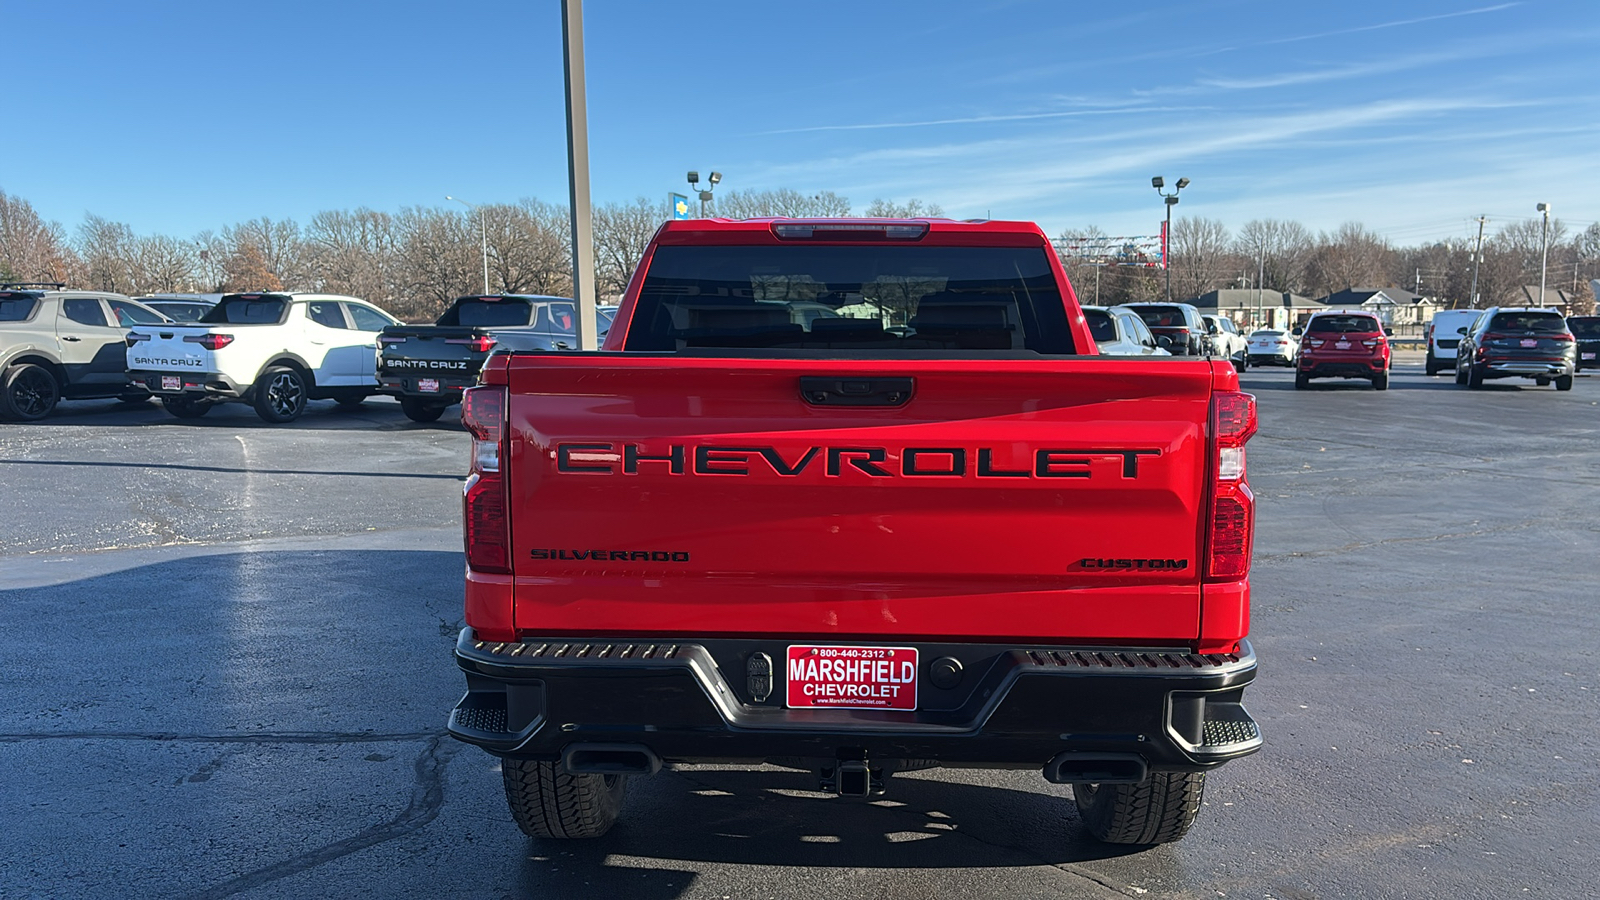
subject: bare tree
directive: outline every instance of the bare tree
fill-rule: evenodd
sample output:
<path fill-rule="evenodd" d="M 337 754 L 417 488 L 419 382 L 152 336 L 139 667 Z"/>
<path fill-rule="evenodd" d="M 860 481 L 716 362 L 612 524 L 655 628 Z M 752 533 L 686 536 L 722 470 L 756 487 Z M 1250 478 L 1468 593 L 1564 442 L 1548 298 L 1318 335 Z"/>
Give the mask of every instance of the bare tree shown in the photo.
<path fill-rule="evenodd" d="M 1259 279 L 1265 289 L 1302 293 L 1306 290 L 1305 282 L 1306 270 L 1313 248 L 1313 238 L 1307 230 L 1297 222 L 1271 219 L 1249 221 L 1239 230 L 1235 243 L 1235 250 L 1242 257 L 1241 264 L 1251 263 L 1252 280 Z"/>
<path fill-rule="evenodd" d="M 192 244 L 163 235 L 136 238 L 133 244 L 130 262 L 133 278 L 133 289 L 141 294 L 157 293 L 190 292 L 196 288 L 197 266 L 197 248 Z"/>
<path fill-rule="evenodd" d="M 884 218 L 929 218 L 942 217 L 944 212 L 941 206 L 935 203 L 924 204 L 920 199 L 912 198 L 903 203 L 882 199 L 874 199 L 864 213 L 865 217 Z"/>
<path fill-rule="evenodd" d="M 846 216 L 850 214 L 849 199 L 828 191 L 808 195 L 792 189 L 757 191 L 730 191 L 715 198 L 716 215 L 732 218 L 780 217 L 827 217 Z"/>
<path fill-rule="evenodd" d="M 222 234 L 229 256 L 236 260 L 235 272 L 254 272 L 257 265 L 279 285 L 276 289 L 305 289 L 312 278 L 305 264 L 305 246 L 298 225 L 291 220 L 275 221 L 264 217 L 224 229 Z M 238 290 L 267 289 L 263 286 L 239 286 Z"/>
<path fill-rule="evenodd" d="M 77 245 L 84 269 L 74 280 L 81 286 L 91 289 L 130 294 L 139 292 L 132 261 L 136 240 L 131 228 L 126 224 L 114 222 L 92 214 L 87 214 L 77 233 Z"/>
<path fill-rule="evenodd" d="M 1350 288 L 1387 286 L 1390 249 L 1386 240 L 1357 223 L 1345 223 L 1331 235 L 1324 233 L 1308 264 L 1308 288 L 1315 293 L 1331 293 Z"/>
<path fill-rule="evenodd" d="M 310 285 L 320 290 L 359 297 L 384 305 L 391 303 L 397 295 L 397 279 L 393 270 L 397 254 L 397 241 L 393 215 L 364 208 L 353 211 L 325 211 L 317 214 L 306 228 L 304 238 L 306 267 L 310 276 Z"/>
<path fill-rule="evenodd" d="M 491 287 L 507 293 L 525 293 L 570 296 L 572 291 L 570 229 L 570 218 L 566 207 L 528 198 L 515 205 L 492 205 L 479 208 L 487 223 Z"/>
<path fill-rule="evenodd" d="M 664 206 L 641 196 L 631 204 L 609 203 L 595 207 L 593 214 L 596 270 L 597 296 L 614 300 L 623 293 L 650 240 L 667 216 Z"/>
<path fill-rule="evenodd" d="M 1182 217 L 1174 222 L 1171 239 L 1170 261 L 1174 299 L 1194 298 L 1221 287 L 1229 282 L 1231 274 L 1237 267 L 1228 230 L 1220 221 L 1203 218 Z"/>
<path fill-rule="evenodd" d="M 396 267 L 398 294 L 389 310 L 396 315 L 415 321 L 435 319 L 454 298 L 480 289 L 478 229 L 469 217 L 435 209 L 413 207 L 403 209 L 394 221 L 398 256 Z"/>
<path fill-rule="evenodd" d="M 65 282 L 76 262 L 59 225 L 44 222 L 27 201 L 0 191 L 0 280 L 16 280 Z"/>

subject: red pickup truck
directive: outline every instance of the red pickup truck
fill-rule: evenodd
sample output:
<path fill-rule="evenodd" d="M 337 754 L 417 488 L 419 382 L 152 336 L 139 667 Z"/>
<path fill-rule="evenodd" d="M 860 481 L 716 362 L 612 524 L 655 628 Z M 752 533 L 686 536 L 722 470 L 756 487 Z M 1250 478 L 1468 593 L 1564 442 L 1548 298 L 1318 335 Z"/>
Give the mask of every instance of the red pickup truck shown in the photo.
<path fill-rule="evenodd" d="M 1224 360 L 1100 357 L 1051 244 L 1036 224 L 1015 222 L 766 219 L 674 221 L 662 226 L 641 261 L 602 351 L 496 353 L 462 404 L 474 451 L 465 493 L 466 623 L 454 652 L 468 688 L 448 721 L 451 733 L 500 757 L 512 817 L 529 835 L 570 838 L 602 835 L 618 816 L 627 780 L 677 762 L 764 762 L 816 772 L 821 791 L 856 799 L 881 795 L 893 773 L 934 766 L 1033 769 L 1072 788 L 1084 827 L 1102 841 L 1147 845 L 1181 838 L 1196 817 L 1206 771 L 1260 748 L 1261 732 L 1240 701 L 1257 668 L 1247 635 L 1254 502 L 1245 477 L 1244 446 L 1256 429 L 1255 403 Z"/>

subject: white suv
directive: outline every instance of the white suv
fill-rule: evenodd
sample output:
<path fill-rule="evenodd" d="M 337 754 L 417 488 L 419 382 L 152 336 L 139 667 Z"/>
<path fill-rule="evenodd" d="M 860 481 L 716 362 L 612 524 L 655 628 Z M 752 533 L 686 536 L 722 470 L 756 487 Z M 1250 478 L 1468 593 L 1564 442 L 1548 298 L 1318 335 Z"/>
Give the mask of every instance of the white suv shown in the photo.
<path fill-rule="evenodd" d="M 1457 349 L 1465 329 L 1469 329 L 1483 311 L 1471 309 L 1467 310 L 1442 310 L 1435 313 L 1425 331 L 1426 347 L 1425 364 L 1426 374 L 1430 376 L 1447 371 L 1454 371 L 1456 367 Z"/>
<path fill-rule="evenodd" d="M 377 391 L 376 352 L 378 332 L 399 322 L 381 309 L 355 298 L 328 294 L 261 292 L 226 295 L 198 322 L 137 329 L 128 335 L 127 366 L 130 376 L 160 398 L 169 411 L 183 419 L 203 416 L 215 403 L 234 400 L 251 403 L 262 420 L 279 424 L 299 417 L 310 399 L 331 399 L 352 407 Z"/>
<path fill-rule="evenodd" d="M 1229 359 L 1237 370 L 1243 371 L 1249 367 L 1249 349 L 1247 340 L 1238 331 L 1232 320 L 1224 316 L 1216 315 L 1202 315 L 1208 333 L 1207 338 L 1211 345 L 1213 355 Z"/>

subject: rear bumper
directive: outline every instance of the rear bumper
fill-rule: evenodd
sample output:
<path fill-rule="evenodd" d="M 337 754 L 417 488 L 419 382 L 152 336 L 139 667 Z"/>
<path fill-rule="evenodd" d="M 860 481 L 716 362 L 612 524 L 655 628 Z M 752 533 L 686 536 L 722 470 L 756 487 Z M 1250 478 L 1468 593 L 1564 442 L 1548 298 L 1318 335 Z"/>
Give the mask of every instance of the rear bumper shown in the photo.
<path fill-rule="evenodd" d="M 1298 366 L 1299 372 L 1311 378 L 1333 377 L 1370 379 L 1382 375 L 1387 371 L 1388 361 L 1381 357 L 1349 359 L 1339 358 L 1323 358 L 1311 359 L 1301 356 Z"/>
<path fill-rule="evenodd" d="M 774 672 L 770 697 L 757 702 L 746 674 L 750 656 L 762 652 L 781 662 L 788 641 L 714 639 L 681 641 L 553 638 L 501 644 L 479 641 L 470 628 L 462 630 L 455 653 L 469 688 L 448 719 L 450 734 L 496 755 L 555 760 L 579 746 L 630 745 L 668 762 L 873 759 L 984 767 L 1041 767 L 1064 754 L 1141 760 L 1147 769 L 1199 771 L 1256 751 L 1263 740 L 1241 702 L 1243 690 L 1255 677 L 1256 659 L 1247 641 L 1234 654 L 1202 656 L 1168 648 L 1018 647 L 910 642 L 919 649 L 919 707 L 916 711 L 785 708 L 783 671 Z M 962 662 L 960 681 L 945 689 L 933 684 L 932 664 L 947 657 Z"/>
<path fill-rule="evenodd" d="M 383 373 L 378 376 L 378 393 L 401 398 L 407 398 L 447 405 L 460 403 L 464 389 L 477 385 L 476 372 L 470 377 L 452 377 L 424 374 L 409 374 L 402 376 Z M 420 385 L 425 379 L 437 382 L 435 390 L 423 391 Z"/>
<path fill-rule="evenodd" d="M 243 397 L 248 386 L 242 386 L 222 373 L 185 371 L 181 372 L 157 371 L 130 371 L 129 376 L 133 383 L 145 388 L 158 397 L 187 397 L 193 399 L 213 399 L 218 400 L 239 399 Z M 174 389 L 166 387 L 164 379 L 176 378 L 180 387 Z"/>
<path fill-rule="evenodd" d="M 1570 359 L 1555 360 L 1519 359 L 1491 359 L 1477 365 L 1484 378 L 1519 377 L 1554 377 L 1573 374 L 1576 367 L 1574 361 Z"/>

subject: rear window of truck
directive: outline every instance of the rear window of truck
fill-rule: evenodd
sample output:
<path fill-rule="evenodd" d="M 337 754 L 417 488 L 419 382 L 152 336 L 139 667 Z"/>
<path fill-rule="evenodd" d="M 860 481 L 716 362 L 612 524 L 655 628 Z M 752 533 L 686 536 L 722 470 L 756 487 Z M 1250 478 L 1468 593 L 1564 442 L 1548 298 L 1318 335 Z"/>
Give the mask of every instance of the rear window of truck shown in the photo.
<path fill-rule="evenodd" d="M 1382 330 L 1375 317 L 1358 315 L 1323 315 L 1313 317 L 1307 327 L 1307 333 L 1357 333 L 1362 334 L 1378 332 Z"/>
<path fill-rule="evenodd" d="M 28 295 L 10 295 L 0 294 L 0 322 L 18 322 L 27 320 L 32 314 L 38 301 L 36 297 Z"/>
<path fill-rule="evenodd" d="M 255 295 L 226 295 L 198 321 L 203 324 L 276 324 L 282 320 L 290 298 L 280 295 L 259 294 Z"/>
<path fill-rule="evenodd" d="M 963 353 L 974 351 L 1030 351 L 1042 354 L 1075 353 L 1060 291 L 1044 248 L 855 245 L 845 246 L 666 246 L 656 249 L 641 289 L 625 348 L 631 351 L 676 351 L 703 348 L 753 348 L 829 352 L 845 351 Z"/>
<path fill-rule="evenodd" d="M 530 302 L 521 298 L 490 298 L 468 298 L 458 299 L 453 306 L 435 323 L 442 326 L 483 327 L 516 327 L 530 325 Z"/>

